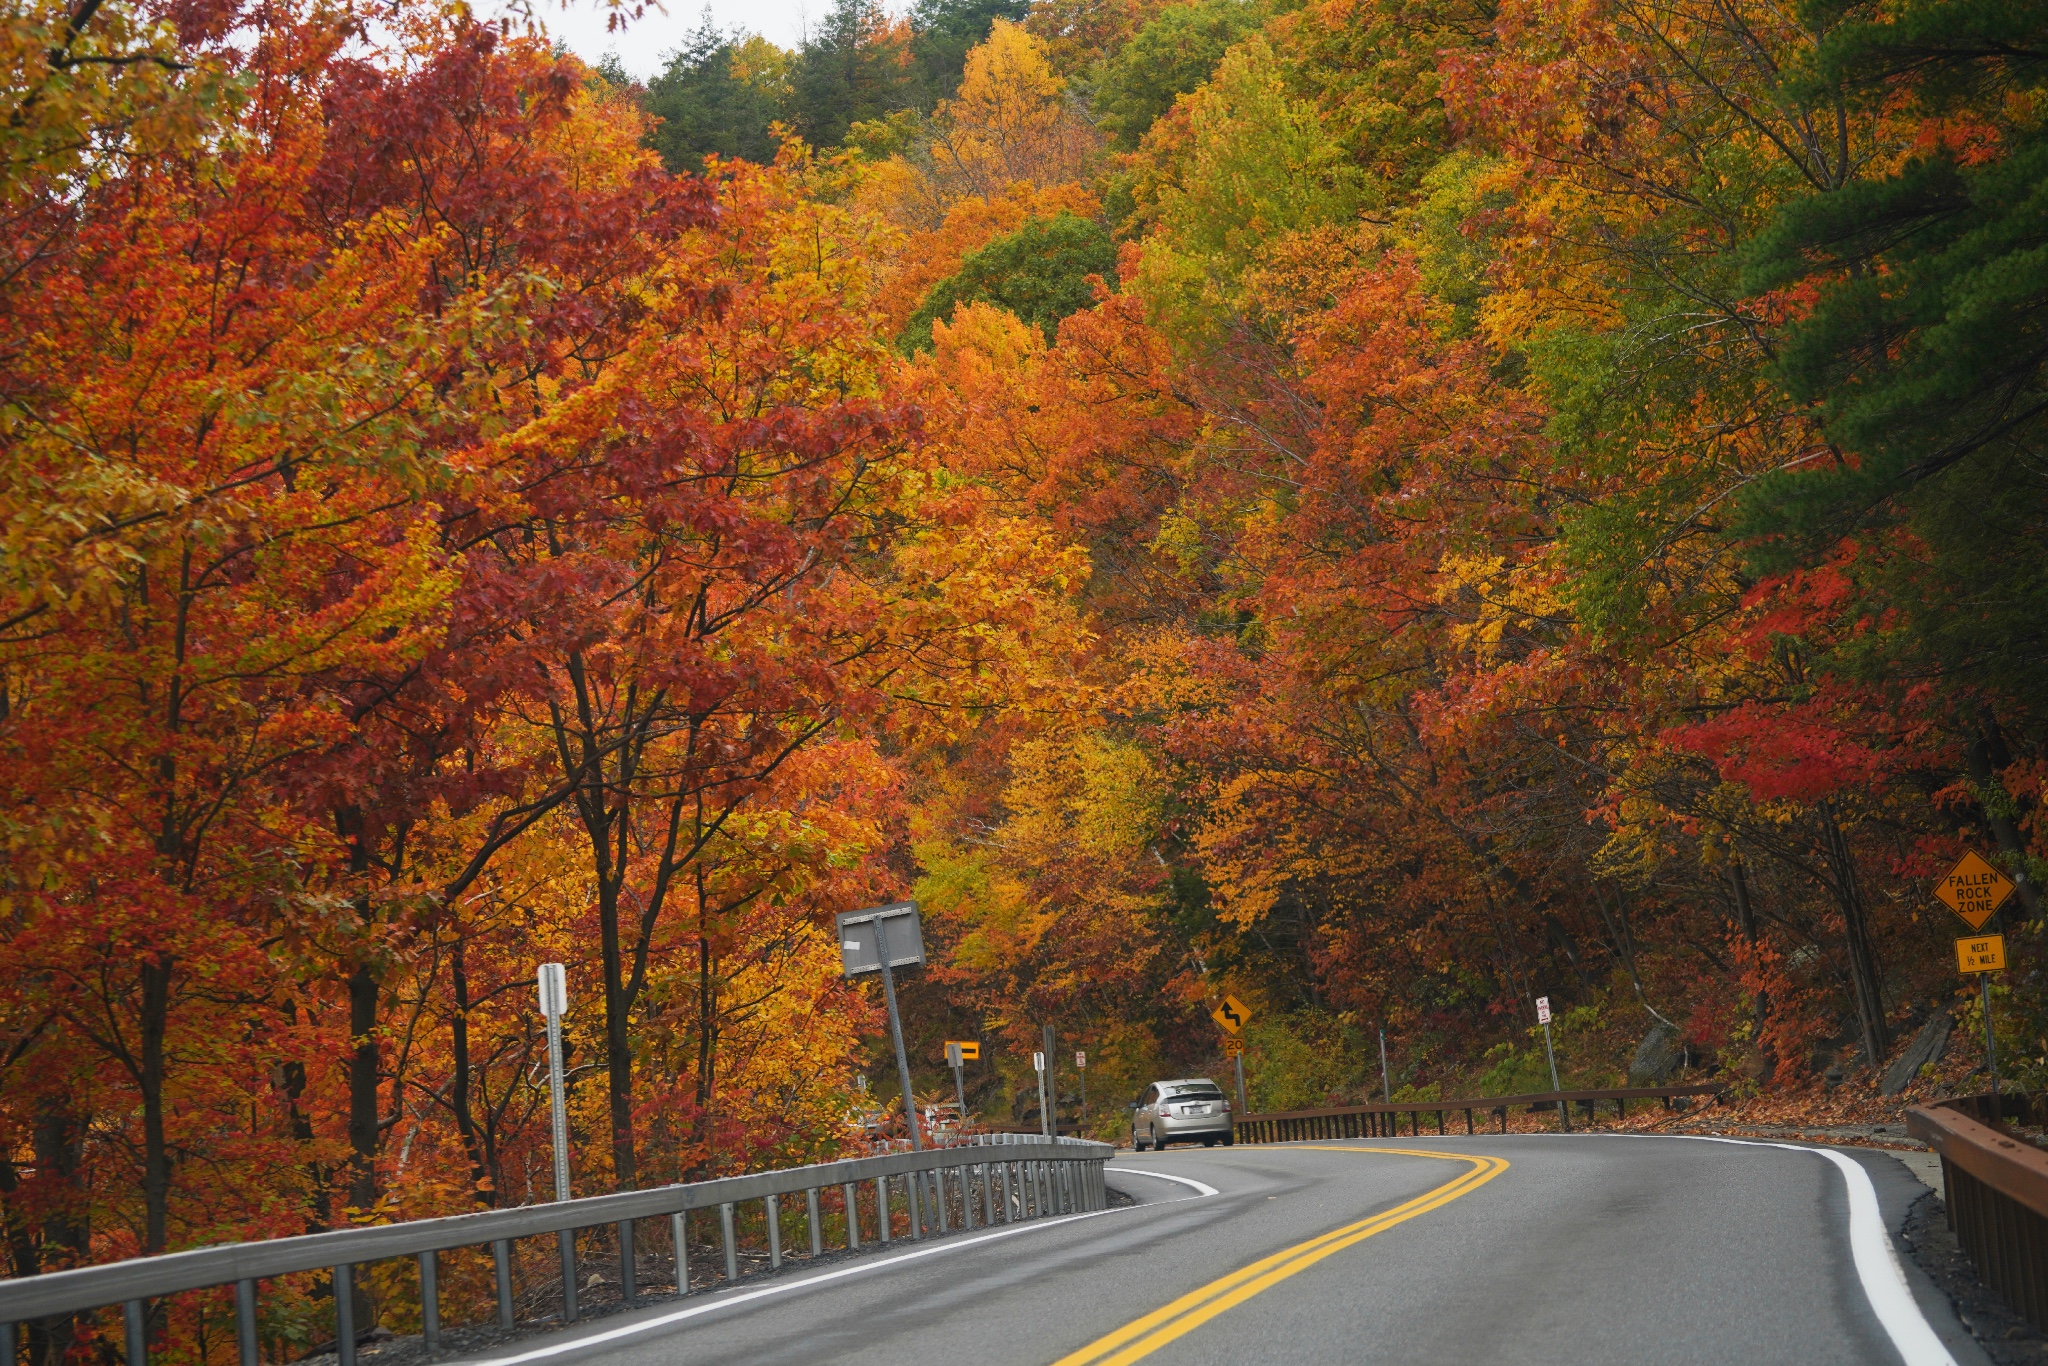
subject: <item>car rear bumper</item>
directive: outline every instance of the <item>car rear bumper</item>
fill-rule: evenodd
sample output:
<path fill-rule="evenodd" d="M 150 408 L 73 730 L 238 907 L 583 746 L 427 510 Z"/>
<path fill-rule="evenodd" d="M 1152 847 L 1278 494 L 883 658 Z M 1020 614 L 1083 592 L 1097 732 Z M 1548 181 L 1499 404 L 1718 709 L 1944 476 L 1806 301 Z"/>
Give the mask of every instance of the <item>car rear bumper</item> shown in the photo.
<path fill-rule="evenodd" d="M 1219 1137 L 1227 1135 L 1232 1131 L 1232 1121 L 1230 1115 L 1204 1115 L 1180 1117 L 1169 1116 L 1161 1118 L 1157 1123 L 1157 1132 L 1173 1139 L 1207 1137 L 1212 1136 Z"/>

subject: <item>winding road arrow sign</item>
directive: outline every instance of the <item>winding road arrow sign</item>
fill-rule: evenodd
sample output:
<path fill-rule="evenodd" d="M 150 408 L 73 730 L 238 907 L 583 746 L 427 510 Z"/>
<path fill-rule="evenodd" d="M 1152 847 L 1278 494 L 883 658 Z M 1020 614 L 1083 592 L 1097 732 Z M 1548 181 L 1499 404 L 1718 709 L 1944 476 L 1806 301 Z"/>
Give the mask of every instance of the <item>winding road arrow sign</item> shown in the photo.
<path fill-rule="evenodd" d="M 1222 1029 L 1233 1035 L 1240 1033 L 1249 1020 L 1250 1014 L 1249 1008 L 1232 995 L 1226 995 L 1222 1003 L 1211 1011 L 1212 1017 Z"/>

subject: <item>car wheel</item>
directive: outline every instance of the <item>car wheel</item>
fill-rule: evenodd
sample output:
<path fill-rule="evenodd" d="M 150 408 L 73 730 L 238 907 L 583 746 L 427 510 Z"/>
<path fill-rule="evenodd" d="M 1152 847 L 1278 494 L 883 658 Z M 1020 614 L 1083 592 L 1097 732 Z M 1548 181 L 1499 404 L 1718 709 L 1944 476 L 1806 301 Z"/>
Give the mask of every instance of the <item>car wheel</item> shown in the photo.
<path fill-rule="evenodd" d="M 1234 1133 L 1222 1135 L 1221 1141 L 1224 1146 L 1234 1146 Z"/>
<path fill-rule="evenodd" d="M 1154 1151 L 1164 1151 L 1168 1146 L 1169 1140 L 1161 1136 L 1155 1135 L 1153 1143 L 1153 1147 Z"/>
<path fill-rule="evenodd" d="M 1134 1152 L 1141 1153 L 1148 1150 L 1148 1144 L 1133 1131 L 1132 1138 L 1132 1147 Z"/>
<path fill-rule="evenodd" d="M 1213 1137 L 1205 1137 L 1202 1141 L 1204 1148 L 1210 1148 L 1214 1146 L 1217 1140 Z"/>

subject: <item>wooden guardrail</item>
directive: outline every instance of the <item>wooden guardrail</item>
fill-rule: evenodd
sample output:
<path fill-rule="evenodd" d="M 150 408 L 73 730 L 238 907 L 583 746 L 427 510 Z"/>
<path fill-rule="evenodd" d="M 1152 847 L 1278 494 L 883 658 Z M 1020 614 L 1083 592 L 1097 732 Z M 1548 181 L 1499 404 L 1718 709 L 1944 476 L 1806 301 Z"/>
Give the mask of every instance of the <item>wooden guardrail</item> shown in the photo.
<path fill-rule="evenodd" d="M 1941 1157 L 1948 1223 L 1983 1280 L 2037 1327 L 2048 1328 L 2048 1153 L 1998 1127 L 1999 1118 L 2028 1114 L 2028 1098 L 1975 1096 L 1907 1110 L 1908 1133 L 1929 1145 Z"/>
<path fill-rule="evenodd" d="M 1469 1133 L 1476 1132 L 1475 1114 L 1482 1111 L 1498 1117 L 1503 1134 L 1510 1108 L 1551 1109 L 1581 1104 L 1590 1118 L 1601 1101 L 1614 1101 L 1618 1116 L 1624 1116 L 1630 1100 L 1661 1100 L 1668 1109 L 1674 1098 L 1716 1095 L 1726 1088 L 1719 1083 L 1665 1087 L 1592 1089 L 1505 1096 L 1383 1102 L 1319 1109 L 1244 1115 L 1234 1122 L 1233 1142 L 1275 1142 L 1343 1138 L 1399 1136 L 1401 1116 L 1407 1115 L 1412 1134 L 1421 1135 L 1420 1115 L 1434 1114 L 1439 1135 L 1448 1132 L 1446 1115 L 1463 1112 Z M 1569 1128 L 1569 1108 L 1562 1115 Z"/>

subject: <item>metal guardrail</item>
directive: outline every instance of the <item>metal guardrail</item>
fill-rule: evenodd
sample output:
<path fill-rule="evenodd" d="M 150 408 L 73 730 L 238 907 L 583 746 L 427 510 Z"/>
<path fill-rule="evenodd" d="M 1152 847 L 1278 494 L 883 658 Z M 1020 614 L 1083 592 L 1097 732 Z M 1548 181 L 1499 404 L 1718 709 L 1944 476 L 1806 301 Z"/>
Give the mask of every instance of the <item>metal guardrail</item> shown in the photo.
<path fill-rule="evenodd" d="M 2025 1117 L 2030 1109 L 2025 1096 L 1973 1096 L 1906 1110 L 1908 1133 L 1929 1145 L 1941 1158 L 1948 1224 L 1981 1278 L 2035 1326 L 2048 1329 L 2048 1152 L 1995 1126 L 2001 1117 Z"/>
<path fill-rule="evenodd" d="M 1246 1115 L 1233 1122 L 1233 1141 L 1276 1142 L 1320 1139 L 1399 1136 L 1401 1115 L 1408 1115 L 1412 1133 L 1421 1135 L 1420 1114 L 1435 1114 L 1437 1134 L 1447 1133 L 1446 1115 L 1463 1111 L 1470 1134 L 1476 1132 L 1475 1113 L 1484 1111 L 1498 1116 L 1505 1134 L 1507 1112 L 1512 1106 L 1552 1109 L 1577 1103 L 1584 1105 L 1590 1115 L 1600 1101 L 1615 1101 L 1618 1115 L 1625 1116 L 1627 1101 L 1661 1099 L 1668 1109 L 1673 1098 L 1717 1094 L 1726 1088 L 1718 1083 L 1669 1087 L 1594 1089 L 1507 1096 L 1381 1102 L 1332 1108 Z M 1565 1111 L 1565 1124 L 1569 1128 L 1569 1111 Z"/>
<path fill-rule="evenodd" d="M 862 1245 L 856 1186 L 874 1182 L 880 1243 L 891 1241 L 890 1189 L 901 1183 L 912 1239 L 960 1228 L 1105 1208 L 1104 1163 L 1114 1150 L 1105 1144 L 1073 1139 L 1023 1139 L 1004 1134 L 920 1152 L 903 1152 L 560 1202 L 203 1248 L 0 1281 L 0 1366 L 15 1366 L 18 1324 L 124 1305 L 127 1366 L 146 1366 L 148 1301 L 170 1294 L 234 1284 L 240 1366 L 258 1366 L 257 1305 L 260 1281 L 296 1273 L 331 1271 L 334 1285 L 340 1366 L 354 1366 L 353 1286 L 356 1267 L 407 1256 L 418 1260 L 425 1345 L 436 1349 L 440 1335 L 436 1255 L 444 1251 L 489 1244 L 494 1254 L 498 1326 L 513 1327 L 511 1246 L 513 1239 L 556 1234 L 563 1266 L 563 1319 L 576 1319 L 576 1230 L 618 1226 L 623 1297 L 629 1306 L 637 1300 L 633 1223 L 663 1217 L 670 1219 L 678 1294 L 689 1294 L 685 1215 L 694 1210 L 718 1211 L 726 1282 L 739 1279 L 734 1206 L 762 1201 L 772 1269 L 783 1263 L 779 1201 L 798 1194 L 805 1200 L 811 1255 L 823 1254 L 820 1192 L 838 1187 L 845 1195 L 847 1249 Z"/>

